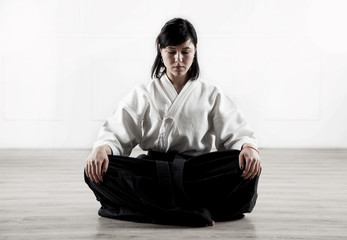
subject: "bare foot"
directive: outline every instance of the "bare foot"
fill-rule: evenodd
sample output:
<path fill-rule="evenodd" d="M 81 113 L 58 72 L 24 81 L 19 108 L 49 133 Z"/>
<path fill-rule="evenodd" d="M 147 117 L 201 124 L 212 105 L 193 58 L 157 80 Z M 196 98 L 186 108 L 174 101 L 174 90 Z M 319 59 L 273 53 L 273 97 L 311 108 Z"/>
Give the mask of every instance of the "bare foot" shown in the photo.
<path fill-rule="evenodd" d="M 209 224 L 207 225 L 210 226 L 214 226 L 215 224 L 216 223 L 212 220 L 213 221 Z"/>

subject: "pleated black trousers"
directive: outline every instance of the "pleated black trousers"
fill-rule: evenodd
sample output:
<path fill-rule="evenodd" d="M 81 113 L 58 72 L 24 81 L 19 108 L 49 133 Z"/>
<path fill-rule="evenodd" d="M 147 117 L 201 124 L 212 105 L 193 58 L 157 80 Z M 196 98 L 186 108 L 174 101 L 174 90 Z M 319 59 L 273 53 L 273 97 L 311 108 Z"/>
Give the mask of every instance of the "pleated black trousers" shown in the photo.
<path fill-rule="evenodd" d="M 186 156 L 176 153 L 166 153 L 150 152 L 146 155 L 141 155 L 137 158 L 109 155 L 109 167 L 103 178 L 103 182 L 98 184 L 90 180 L 84 172 L 85 181 L 102 205 L 99 211 L 100 216 L 131 221 L 164 224 L 198 226 L 205 226 L 215 221 L 225 221 L 242 217 L 244 213 L 252 212 L 256 202 L 257 194 L 258 177 L 251 180 L 246 180 L 241 177 L 242 171 L 239 166 L 238 158 L 240 151 L 236 150 L 226 150 L 208 153 L 194 157 Z"/>

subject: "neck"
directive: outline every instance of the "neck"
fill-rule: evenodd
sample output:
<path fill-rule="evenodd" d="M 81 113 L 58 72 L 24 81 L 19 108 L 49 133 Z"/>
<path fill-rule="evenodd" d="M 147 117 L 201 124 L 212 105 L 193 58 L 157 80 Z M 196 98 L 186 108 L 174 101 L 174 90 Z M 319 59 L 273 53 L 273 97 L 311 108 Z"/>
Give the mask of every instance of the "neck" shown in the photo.
<path fill-rule="evenodd" d="M 187 82 L 188 81 L 187 76 L 187 74 L 183 76 L 179 76 L 179 77 L 171 75 L 172 74 L 167 74 L 168 77 L 174 87 L 177 92 L 177 93 L 181 93 L 180 92 L 183 88 Z"/>

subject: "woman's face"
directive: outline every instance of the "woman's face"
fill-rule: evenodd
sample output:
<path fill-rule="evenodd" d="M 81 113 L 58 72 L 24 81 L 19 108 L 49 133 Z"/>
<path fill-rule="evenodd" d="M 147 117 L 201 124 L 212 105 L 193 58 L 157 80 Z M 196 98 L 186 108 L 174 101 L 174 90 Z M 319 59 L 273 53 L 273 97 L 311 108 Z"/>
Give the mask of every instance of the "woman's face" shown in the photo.
<path fill-rule="evenodd" d="M 163 60 L 163 62 L 167 70 L 166 74 L 167 73 L 170 79 L 179 78 L 186 76 L 187 73 L 191 66 L 193 62 L 196 50 L 195 46 L 194 45 L 190 39 L 180 45 L 174 46 L 168 46 L 165 48 L 160 48 L 160 44 L 159 46 Z"/>

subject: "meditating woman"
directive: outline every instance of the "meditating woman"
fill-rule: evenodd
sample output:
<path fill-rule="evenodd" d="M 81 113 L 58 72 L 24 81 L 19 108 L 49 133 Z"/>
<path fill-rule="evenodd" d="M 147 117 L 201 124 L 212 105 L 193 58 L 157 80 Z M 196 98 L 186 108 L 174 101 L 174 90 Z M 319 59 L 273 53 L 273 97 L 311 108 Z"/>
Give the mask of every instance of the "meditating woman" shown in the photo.
<path fill-rule="evenodd" d="M 192 24 L 185 19 L 175 18 L 165 24 L 156 40 L 157 55 L 152 68 L 152 79 L 148 83 L 137 86 L 120 102 L 117 109 L 105 122 L 99 133 L 85 167 L 85 180 L 101 204 L 99 216 L 141 222 L 198 226 L 214 225 L 216 221 L 222 221 L 241 218 L 244 213 L 251 212 L 256 202 L 258 181 L 261 170 L 260 157 L 254 132 L 249 126 L 236 105 L 225 95 L 221 89 L 199 78 L 199 67 L 197 55 L 197 34 Z M 135 158 L 129 157 L 133 148 L 138 145 L 143 150 L 149 152 Z M 211 152 L 214 138 L 216 150 Z"/>

